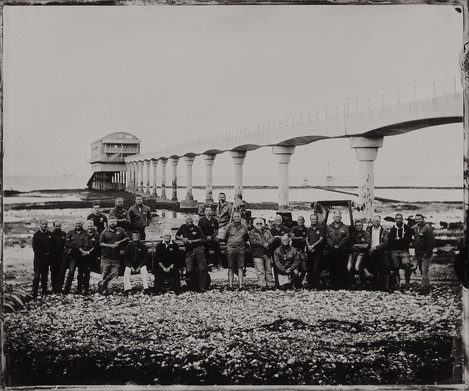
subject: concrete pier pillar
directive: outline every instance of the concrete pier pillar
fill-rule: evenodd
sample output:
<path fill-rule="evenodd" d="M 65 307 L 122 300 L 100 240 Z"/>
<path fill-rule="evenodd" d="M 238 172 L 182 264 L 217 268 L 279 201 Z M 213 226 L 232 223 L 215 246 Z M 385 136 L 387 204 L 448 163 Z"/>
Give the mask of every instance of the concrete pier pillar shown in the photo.
<path fill-rule="evenodd" d="M 138 169 L 137 176 L 138 178 L 137 189 L 139 192 L 143 192 L 143 161 L 138 161 L 137 164 L 137 171 Z"/>
<path fill-rule="evenodd" d="M 188 207 L 192 207 L 197 206 L 197 201 L 194 200 L 192 192 L 193 191 L 192 172 L 193 163 L 195 159 L 195 156 L 184 156 L 184 160 L 186 164 L 186 193 L 185 200 L 181 202 L 181 206 Z"/>
<path fill-rule="evenodd" d="M 379 148 L 383 146 L 383 137 L 374 138 L 360 137 L 350 137 L 350 146 L 355 149 L 356 156 L 359 162 L 359 205 L 363 207 L 363 215 L 367 222 L 371 221 L 374 214 L 374 161 L 376 160 Z"/>
<path fill-rule="evenodd" d="M 130 170 L 130 163 L 128 162 L 126 163 L 125 180 L 125 189 L 127 192 L 130 188 L 130 179 L 129 181 L 130 175 L 129 176 Z"/>
<path fill-rule="evenodd" d="M 157 159 L 153 159 L 151 160 L 152 170 L 152 178 L 151 182 L 152 192 L 153 195 L 157 196 L 157 169 L 158 161 Z"/>
<path fill-rule="evenodd" d="M 144 174 L 145 178 L 144 182 L 145 186 L 145 193 L 149 194 L 150 192 L 150 162 L 149 160 L 145 160 L 144 163 Z"/>
<path fill-rule="evenodd" d="M 275 155 L 277 159 L 278 165 L 278 207 L 280 211 L 285 211 L 289 209 L 289 164 L 291 160 L 291 156 L 295 150 L 295 146 L 273 146 L 272 150 Z"/>
<path fill-rule="evenodd" d="M 177 194 L 177 166 L 179 161 L 179 157 L 173 157 L 171 158 L 170 159 L 170 163 L 172 168 L 171 172 L 172 190 L 172 194 L 171 201 L 178 201 Z"/>
<path fill-rule="evenodd" d="M 246 155 L 246 151 L 231 151 L 230 153 L 233 160 L 234 166 L 234 204 L 237 205 L 241 204 L 242 196 L 242 192 L 243 166 Z"/>
<path fill-rule="evenodd" d="M 138 187 L 137 182 L 138 184 L 137 171 L 137 162 L 132 162 L 132 189 L 135 193 L 136 192 Z"/>
<path fill-rule="evenodd" d="M 204 156 L 204 160 L 206 168 L 206 191 L 205 202 L 208 203 L 213 202 L 213 166 L 216 155 L 212 154 L 207 154 L 205 155 Z"/>
<path fill-rule="evenodd" d="M 166 200 L 167 200 L 166 191 L 166 167 L 168 159 L 164 158 L 160 158 L 161 168 L 161 196 L 160 194 L 161 199 Z"/>

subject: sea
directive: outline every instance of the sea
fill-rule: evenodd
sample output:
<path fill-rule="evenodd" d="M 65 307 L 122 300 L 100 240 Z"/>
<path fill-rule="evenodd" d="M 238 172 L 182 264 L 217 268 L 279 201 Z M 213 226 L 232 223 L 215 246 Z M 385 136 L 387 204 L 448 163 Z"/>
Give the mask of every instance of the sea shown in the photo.
<path fill-rule="evenodd" d="M 401 202 L 463 202 L 462 176 L 375 176 L 375 197 L 378 197 Z M 327 177 L 315 176 L 290 176 L 290 201 L 308 201 L 332 199 L 356 198 L 358 191 L 358 177 L 332 176 Z M 90 176 L 80 175 L 36 176 L 23 175 L 21 176 L 4 176 L 4 190 L 14 190 L 22 192 L 29 192 L 45 190 L 84 190 Z M 276 176 L 254 176 L 244 175 L 243 180 L 243 198 L 248 202 L 277 202 L 277 188 L 259 188 L 259 186 L 277 186 L 277 180 Z M 225 191 L 229 200 L 232 196 L 233 190 L 228 187 L 233 185 L 232 177 L 226 176 L 213 177 L 214 186 L 220 187 L 214 189 L 214 196 L 221 191 Z M 193 195 L 195 199 L 201 200 L 205 199 L 205 190 L 201 188 L 193 188 Z M 193 186 L 203 186 L 205 182 L 204 176 L 193 176 Z M 181 187 L 178 191 L 178 199 L 183 200 L 186 194 L 185 188 Z M 186 179 L 182 176 L 177 178 L 179 186 L 184 186 Z M 171 189 L 167 186 L 166 195 L 171 196 Z M 310 186 L 322 186 L 321 190 Z M 258 186 L 253 189 L 249 186 Z"/>

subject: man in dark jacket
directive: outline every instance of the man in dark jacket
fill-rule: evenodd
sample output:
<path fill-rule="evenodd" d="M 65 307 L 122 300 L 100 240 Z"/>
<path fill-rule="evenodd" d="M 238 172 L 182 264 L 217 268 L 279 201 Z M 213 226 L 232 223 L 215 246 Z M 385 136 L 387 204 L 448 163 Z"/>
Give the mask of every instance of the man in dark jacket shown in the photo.
<path fill-rule="evenodd" d="M 34 256 L 34 275 L 33 282 L 32 295 L 35 299 L 38 295 L 39 281 L 41 281 L 41 286 L 42 294 L 44 295 L 48 294 L 47 287 L 48 273 L 48 269 L 53 250 L 53 243 L 51 233 L 47 230 L 48 224 L 47 220 L 42 219 L 40 222 L 40 229 L 33 234 L 32 245 Z"/>
<path fill-rule="evenodd" d="M 129 234 L 131 233 L 129 232 L 130 226 L 130 219 L 129 215 L 127 211 L 123 206 L 124 202 L 123 197 L 117 197 L 115 201 L 115 207 L 111 209 L 109 213 L 109 217 L 114 216 L 117 220 L 117 227 L 121 227 L 122 228 Z"/>
<path fill-rule="evenodd" d="M 140 234 L 140 240 L 145 240 L 146 237 L 145 228 L 151 224 L 152 220 L 152 216 L 151 211 L 149 207 L 143 204 L 143 197 L 140 195 L 135 195 L 135 205 L 129 208 L 128 215 L 130 219 L 130 229 L 133 231 L 137 230 Z"/>
<path fill-rule="evenodd" d="M 289 234 L 285 234 L 281 239 L 281 246 L 274 251 L 274 260 L 278 273 L 279 288 L 283 290 L 290 289 L 294 283 L 294 281 L 299 275 L 299 271 L 298 269 L 300 262 L 299 254 L 295 248 L 291 246 Z"/>
<path fill-rule="evenodd" d="M 125 266 L 124 275 L 124 295 L 128 296 L 132 289 L 130 277 L 132 273 L 140 273 L 141 279 L 142 279 L 143 291 L 146 295 L 150 293 L 148 285 L 148 273 L 146 263 L 146 257 L 148 252 L 148 248 L 144 243 L 140 241 L 140 235 L 139 231 L 133 231 L 131 234 L 131 241 L 124 250 L 124 262 Z"/>
<path fill-rule="evenodd" d="M 416 214 L 415 217 L 416 224 L 413 228 L 414 234 L 415 260 L 416 259 L 422 274 L 420 290 L 422 294 L 429 294 L 430 290 L 429 272 L 429 268 L 432 258 L 434 243 L 435 243 L 433 229 L 430 225 L 425 222 L 422 214 Z"/>
<path fill-rule="evenodd" d="M 336 210 L 333 214 L 333 222 L 326 227 L 326 239 L 329 252 L 328 255 L 328 264 L 330 272 L 331 282 L 334 288 L 346 288 L 348 284 L 347 271 L 346 267 L 348 258 L 350 234 L 349 229 L 342 221 L 342 217 L 340 211 Z"/>
<path fill-rule="evenodd" d="M 390 266 L 388 246 L 388 232 L 381 224 L 381 217 L 377 215 L 373 216 L 372 225 L 367 228 L 367 230 L 371 236 L 371 247 L 370 247 L 368 260 L 366 263 L 364 271 L 367 277 L 374 275 L 378 276 L 385 291 L 389 291 L 390 287 Z"/>
<path fill-rule="evenodd" d="M 50 268 L 52 288 L 53 293 L 61 293 L 60 279 L 60 275 L 62 263 L 64 252 L 64 248 L 67 234 L 61 228 L 62 225 L 60 221 L 55 221 L 53 224 L 54 229 L 51 233 L 52 240 L 53 244 L 53 250 L 50 264 Z"/>
<path fill-rule="evenodd" d="M 293 227 L 292 226 L 291 235 L 292 245 L 298 252 L 300 258 L 299 273 L 300 271 L 299 277 L 295 280 L 296 288 L 302 288 L 303 280 L 307 272 L 305 251 L 306 243 L 307 229 L 305 225 L 305 218 L 302 216 L 298 216 L 297 221 L 298 225 Z"/>
<path fill-rule="evenodd" d="M 371 235 L 367 231 L 363 230 L 363 223 L 360 219 L 355 222 L 355 230 L 352 232 L 350 242 L 351 253 L 348 260 L 347 268 L 352 286 L 352 287 L 356 287 L 356 276 L 358 273 L 360 279 L 363 270 L 365 257 L 368 255 L 368 251 L 370 247 L 371 243 Z"/>
<path fill-rule="evenodd" d="M 391 253 L 391 269 L 394 270 L 398 277 L 399 271 L 401 265 L 404 269 L 405 275 L 405 284 L 404 289 L 408 290 L 410 286 L 410 280 L 412 268 L 412 264 L 410 259 L 409 248 L 413 235 L 413 229 L 403 222 L 403 216 L 400 212 L 395 215 L 395 225 L 390 230 L 388 234 L 388 247 Z"/>
<path fill-rule="evenodd" d="M 71 286 L 73 281 L 75 272 L 82 254 L 80 251 L 85 237 L 87 234 L 83 228 L 83 224 L 82 220 L 77 220 L 75 223 L 75 229 L 69 231 L 66 236 L 64 256 L 60 274 L 60 289 L 63 286 L 67 269 L 69 270 L 63 291 L 64 295 L 70 293 Z"/>
<path fill-rule="evenodd" d="M 307 288 L 310 289 L 317 290 L 319 286 L 319 283 L 324 251 L 325 239 L 325 230 L 324 225 L 319 223 L 318 215 L 313 213 L 310 217 L 311 224 L 307 231 L 306 243 L 307 271 Z"/>
<path fill-rule="evenodd" d="M 218 235 L 219 228 L 219 224 L 217 218 L 213 217 L 213 213 L 211 205 L 206 205 L 204 209 L 204 216 L 199 219 L 198 225 L 201 229 L 206 239 L 204 246 L 206 254 L 206 259 L 209 260 L 209 248 L 212 247 L 215 252 L 215 259 L 213 260 L 213 266 L 218 269 L 222 259 L 221 252 Z M 209 269 L 212 265 L 210 264 L 208 265 Z"/>
<path fill-rule="evenodd" d="M 78 282 L 77 289 L 78 294 L 88 295 L 89 293 L 90 274 L 92 266 L 96 261 L 98 255 L 99 245 L 99 234 L 94 226 L 94 222 L 92 220 L 88 220 L 85 225 L 86 229 L 86 234 L 83 238 L 82 244 L 79 250 L 82 256 L 78 260 L 78 274 L 77 278 Z"/>
<path fill-rule="evenodd" d="M 270 254 L 269 247 L 273 240 L 273 237 L 269 230 L 264 227 L 264 221 L 260 218 L 256 218 L 253 223 L 255 227 L 249 233 L 249 239 L 254 266 L 256 272 L 258 283 L 262 290 L 271 289 L 275 286 L 272 273 L 272 260 Z"/>
<path fill-rule="evenodd" d="M 163 241 L 156 246 L 155 253 L 155 261 L 153 266 L 154 280 L 154 286 L 153 291 L 157 294 L 165 292 L 170 288 L 177 294 L 180 292 L 180 279 L 178 267 L 179 248 L 177 244 L 172 241 L 171 236 L 171 231 L 166 229 L 163 233 Z M 169 282 L 170 285 L 165 285 Z"/>

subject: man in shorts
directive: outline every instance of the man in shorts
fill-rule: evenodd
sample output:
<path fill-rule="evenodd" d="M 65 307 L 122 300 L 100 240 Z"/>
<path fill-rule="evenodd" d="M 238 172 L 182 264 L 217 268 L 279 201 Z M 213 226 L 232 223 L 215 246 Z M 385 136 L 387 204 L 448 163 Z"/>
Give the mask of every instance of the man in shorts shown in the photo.
<path fill-rule="evenodd" d="M 235 269 L 237 269 L 237 273 L 239 286 L 239 290 L 243 290 L 243 269 L 245 265 L 245 259 L 246 243 L 249 238 L 248 229 L 241 221 L 241 212 L 233 212 L 233 222 L 227 225 L 225 234 L 227 257 L 228 268 L 229 290 L 234 290 L 233 286 Z"/>
<path fill-rule="evenodd" d="M 352 288 L 355 288 L 357 284 L 357 278 L 360 279 L 363 271 L 365 258 L 371 245 L 371 236 L 368 232 L 363 229 L 363 222 L 360 220 L 356 220 L 354 226 L 355 224 L 355 230 L 351 233 L 350 238 L 350 246 L 351 252 L 348 259 L 347 268 Z"/>

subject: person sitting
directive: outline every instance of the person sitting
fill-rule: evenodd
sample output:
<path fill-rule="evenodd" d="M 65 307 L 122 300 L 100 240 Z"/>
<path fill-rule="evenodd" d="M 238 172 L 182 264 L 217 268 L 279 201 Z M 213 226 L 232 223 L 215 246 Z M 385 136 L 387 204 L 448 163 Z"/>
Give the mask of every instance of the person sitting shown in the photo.
<path fill-rule="evenodd" d="M 306 264 L 306 258 L 305 251 L 306 243 L 307 229 L 305 225 L 305 218 L 302 216 L 298 216 L 297 221 L 298 225 L 293 227 L 291 232 L 292 234 L 292 246 L 298 251 L 300 259 L 300 264 L 299 268 L 300 276 L 294 281 L 297 284 L 296 288 L 302 288 L 303 280 L 305 276 L 307 271 Z"/>
<path fill-rule="evenodd" d="M 381 225 L 381 217 L 377 215 L 373 216 L 372 225 L 367 228 L 367 230 L 371 236 L 371 246 L 369 252 L 369 256 L 364 269 L 366 277 L 378 276 L 379 279 L 385 291 L 389 291 L 390 287 L 390 268 L 389 255 L 387 250 L 388 236 L 387 230 Z"/>
<path fill-rule="evenodd" d="M 132 289 L 130 277 L 132 273 L 140 273 L 143 286 L 143 291 L 146 295 L 150 293 L 148 285 L 148 273 L 146 263 L 146 256 L 148 252 L 147 246 L 140 239 L 140 232 L 136 230 L 131 232 L 131 241 L 126 247 L 124 253 L 124 262 L 125 266 L 124 275 L 124 295 L 128 296 Z"/>
<path fill-rule="evenodd" d="M 360 278 L 363 270 L 364 264 L 364 260 L 367 254 L 371 244 L 371 236 L 368 232 L 363 229 L 363 223 L 361 220 L 357 220 L 354 225 L 356 229 L 352 232 L 350 242 L 351 254 L 349 255 L 347 267 L 351 283 L 352 288 L 356 288 L 357 277 Z"/>
<path fill-rule="evenodd" d="M 256 272 L 258 283 L 262 290 L 271 289 L 275 286 L 272 273 L 272 260 L 270 255 L 269 246 L 273 242 L 273 237 L 269 230 L 264 227 L 264 221 L 260 218 L 256 218 L 254 221 L 254 228 L 249 233 L 249 239 L 254 266 Z"/>
<path fill-rule="evenodd" d="M 178 268 L 179 246 L 171 240 L 171 231 L 166 229 L 163 233 L 163 241 L 158 244 L 155 249 L 155 262 L 153 270 L 154 276 L 154 285 L 153 292 L 156 294 L 160 294 L 172 289 L 178 295 L 180 291 L 180 277 Z"/>
<path fill-rule="evenodd" d="M 288 234 L 284 234 L 281 239 L 281 245 L 274 251 L 274 261 L 277 269 L 278 275 L 279 288 L 283 290 L 290 289 L 295 280 L 299 275 L 299 271 L 298 269 L 300 262 L 299 254 L 295 248 L 291 246 L 290 238 Z"/>
<path fill-rule="evenodd" d="M 334 288 L 345 288 L 347 285 L 347 276 L 346 267 L 348 259 L 349 245 L 350 234 L 349 229 L 342 221 L 342 217 L 340 211 L 336 210 L 333 214 L 333 222 L 327 226 L 326 233 L 326 239 L 329 251 L 328 257 L 328 261 L 331 279 L 331 282 Z"/>

